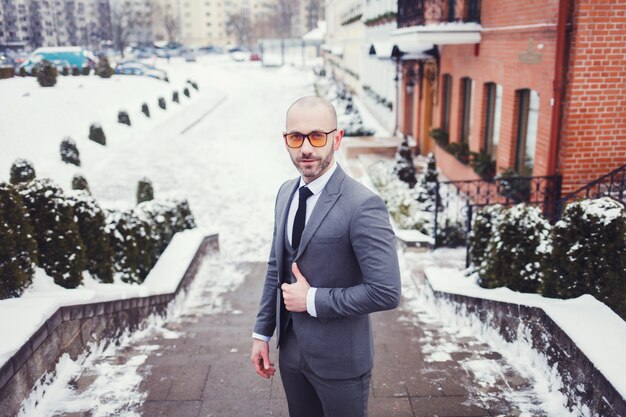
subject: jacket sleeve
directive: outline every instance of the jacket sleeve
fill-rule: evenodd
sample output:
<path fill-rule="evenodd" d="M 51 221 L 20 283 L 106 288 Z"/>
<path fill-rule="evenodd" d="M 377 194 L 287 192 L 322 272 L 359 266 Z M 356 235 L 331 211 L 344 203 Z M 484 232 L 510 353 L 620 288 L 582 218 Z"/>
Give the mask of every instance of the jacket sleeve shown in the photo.
<path fill-rule="evenodd" d="M 376 195 L 371 195 L 353 213 L 350 226 L 350 240 L 362 274 L 363 282 L 355 286 L 346 288 L 318 288 L 315 294 L 315 304 L 318 318 L 326 319 L 368 314 L 374 312 L 396 308 L 399 304 L 401 292 L 401 281 L 394 233 L 389 221 L 389 215 L 382 199 Z"/>

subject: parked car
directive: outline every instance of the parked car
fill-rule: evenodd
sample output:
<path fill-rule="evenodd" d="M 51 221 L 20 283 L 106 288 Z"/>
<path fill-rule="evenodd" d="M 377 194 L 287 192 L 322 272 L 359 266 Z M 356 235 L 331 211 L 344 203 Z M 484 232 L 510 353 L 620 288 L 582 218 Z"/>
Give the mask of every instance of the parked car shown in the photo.
<path fill-rule="evenodd" d="M 194 51 L 192 50 L 186 50 L 182 54 L 186 62 L 196 62 L 196 55 Z"/>
<path fill-rule="evenodd" d="M 169 81 L 166 71 L 162 70 L 150 65 L 139 62 L 129 61 L 118 63 L 115 68 L 115 74 L 128 75 L 134 75 L 145 76 L 165 81 Z"/>
<path fill-rule="evenodd" d="M 80 47 L 44 47 L 36 49 L 29 58 L 20 65 L 19 69 L 24 68 L 26 73 L 30 74 L 34 66 L 45 60 L 51 63 L 60 69 L 67 67 L 76 67 L 81 68 L 85 66 L 95 66 L 97 59 L 91 52 Z"/>

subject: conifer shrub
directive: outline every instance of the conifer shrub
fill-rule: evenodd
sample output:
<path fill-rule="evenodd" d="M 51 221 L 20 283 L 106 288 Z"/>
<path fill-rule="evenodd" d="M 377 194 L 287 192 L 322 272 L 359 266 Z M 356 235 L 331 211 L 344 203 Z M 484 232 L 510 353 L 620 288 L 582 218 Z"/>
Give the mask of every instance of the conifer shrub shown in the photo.
<path fill-rule="evenodd" d="M 159 97 L 158 100 L 158 106 L 164 110 L 166 110 L 166 102 L 164 98 L 163 97 Z"/>
<path fill-rule="evenodd" d="M 109 231 L 106 228 L 106 214 L 99 206 L 94 198 L 84 191 L 78 191 L 69 194 L 67 198 L 73 203 L 75 216 L 77 220 L 79 233 L 85 249 L 86 264 L 86 268 L 95 279 L 103 283 L 112 283 L 114 270 L 114 254 Z"/>
<path fill-rule="evenodd" d="M 83 66 L 81 70 L 82 75 L 85 76 L 89 76 L 91 72 L 91 68 L 88 66 Z"/>
<path fill-rule="evenodd" d="M 38 66 L 33 66 L 30 73 L 30 76 L 37 78 L 40 71 Z M 58 70 L 57 72 L 55 67 L 55 74 L 59 75 L 58 74 Z"/>
<path fill-rule="evenodd" d="M 466 243 L 466 227 L 464 222 L 448 217 L 443 217 L 439 222 L 439 232 L 437 236 L 436 246 L 441 247 L 455 247 L 464 246 Z"/>
<path fill-rule="evenodd" d="M 178 103 L 180 102 L 179 95 L 178 91 L 173 91 L 172 96 L 172 101 Z"/>
<path fill-rule="evenodd" d="M 68 66 L 64 66 L 61 71 L 61 74 L 64 76 L 68 76 L 70 74 L 70 70 Z"/>
<path fill-rule="evenodd" d="M 9 184 L 0 181 L 0 299 L 20 296 L 26 287 L 31 283 L 37 261 L 37 246 L 28 214 L 19 193 Z"/>
<path fill-rule="evenodd" d="M 150 108 L 148 107 L 148 103 L 143 103 L 141 106 L 141 111 L 146 117 L 150 117 Z"/>
<path fill-rule="evenodd" d="M 60 188 L 47 179 L 36 179 L 27 183 L 21 183 L 16 187 L 20 194 L 30 217 L 38 247 L 38 266 L 42 267 L 48 275 L 52 277 L 57 284 L 67 288 L 74 288 L 82 283 L 82 273 L 86 268 L 85 249 L 79 231 L 79 227 L 76 221 L 72 202 L 67 199 Z"/>
<path fill-rule="evenodd" d="M 626 320 L 626 221 L 624 207 L 621 203 L 606 197 L 594 200 L 584 200 L 571 203 L 566 206 L 562 218 L 554 225 L 552 235 L 552 248 L 550 262 L 546 262 L 545 278 L 542 288 L 543 295 L 551 297 L 568 298 L 578 297 L 584 294 L 590 294 L 607 305 Z"/>
<path fill-rule="evenodd" d="M 106 144 L 106 138 L 105 134 L 101 125 L 96 123 L 92 123 L 90 126 L 89 131 L 89 139 L 101 145 L 105 146 Z"/>
<path fill-rule="evenodd" d="M 188 79 L 187 82 L 189 84 L 196 90 L 198 91 L 199 90 L 199 86 L 198 86 L 197 82 L 193 81 Z"/>
<path fill-rule="evenodd" d="M 487 206 L 477 211 L 472 220 L 472 229 L 468 237 L 469 248 L 470 264 L 474 270 L 478 269 L 486 258 L 490 240 L 498 226 L 498 224 L 505 211 L 504 205 L 496 204 L 495 205 Z"/>
<path fill-rule="evenodd" d="M 484 259 L 479 268 L 479 285 L 486 288 L 505 286 L 514 291 L 527 292 L 538 292 L 542 281 L 542 268 L 541 264 L 545 259 L 545 254 L 549 252 L 550 242 L 550 224 L 542 215 L 539 208 L 520 204 L 506 210 L 494 227 L 493 232 L 488 244 Z"/>
<path fill-rule="evenodd" d="M 18 73 L 18 74 L 20 77 L 24 77 L 28 76 L 28 75 L 24 67 L 20 67 Z"/>
<path fill-rule="evenodd" d="M 190 96 L 190 91 L 186 86 L 183 90 L 183 94 L 187 97 L 189 98 Z"/>
<path fill-rule="evenodd" d="M 84 191 L 88 194 L 90 194 L 90 191 L 87 180 L 84 176 L 77 174 L 75 174 L 72 179 L 72 190 L 77 190 Z"/>
<path fill-rule="evenodd" d="M 154 200 L 154 192 L 152 184 L 149 179 L 144 177 L 138 183 L 137 190 L 136 194 L 137 204 L 147 201 Z"/>
<path fill-rule="evenodd" d="M 109 78 L 114 74 L 114 70 L 111 66 L 107 57 L 103 56 L 98 61 L 95 67 L 95 75 L 96 75 L 102 78 Z"/>
<path fill-rule="evenodd" d="M 80 155 L 76 144 L 74 140 L 69 137 L 63 139 L 60 145 L 60 153 L 62 161 L 66 163 L 75 165 L 80 166 L 81 164 L 80 159 Z"/>
<path fill-rule="evenodd" d="M 51 87 L 55 85 L 57 81 L 58 72 L 56 68 L 49 61 L 43 60 L 39 65 L 32 70 L 32 74 L 37 77 L 38 83 L 43 87 Z"/>
<path fill-rule="evenodd" d="M 414 188 L 417 182 L 416 171 L 411 150 L 408 144 L 408 137 L 405 136 L 396 153 L 394 172 L 400 179 L 402 181 L 408 184 L 410 188 Z"/>
<path fill-rule="evenodd" d="M 188 201 L 186 199 L 182 200 L 175 200 L 176 205 L 178 213 L 175 227 L 174 228 L 176 232 L 182 231 L 188 229 L 192 229 L 197 227 L 195 220 L 190 208 Z"/>
<path fill-rule="evenodd" d="M 127 124 L 125 125 L 131 126 L 131 123 L 130 118 L 127 112 L 125 111 L 119 111 L 118 114 L 118 123 L 123 124 Z"/>
<path fill-rule="evenodd" d="M 72 76 L 80 76 L 81 74 L 81 73 L 80 69 L 76 66 L 72 66 L 71 72 L 72 74 Z"/>
<path fill-rule="evenodd" d="M 35 170 L 33 164 L 29 161 L 25 159 L 18 159 L 13 162 L 10 171 L 10 183 L 15 185 L 16 184 L 30 181 L 35 179 L 36 175 Z"/>

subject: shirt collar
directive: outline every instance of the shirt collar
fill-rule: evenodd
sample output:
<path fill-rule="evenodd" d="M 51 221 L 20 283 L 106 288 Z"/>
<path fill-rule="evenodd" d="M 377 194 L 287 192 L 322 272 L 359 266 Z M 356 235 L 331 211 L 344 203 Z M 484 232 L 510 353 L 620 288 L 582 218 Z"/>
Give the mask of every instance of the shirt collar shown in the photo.
<path fill-rule="evenodd" d="M 319 194 L 324 188 L 330 179 L 330 178 L 335 171 L 337 167 L 337 162 L 333 160 L 332 165 L 329 170 L 322 175 L 318 178 L 308 184 L 305 183 L 302 177 L 300 179 L 299 188 L 306 185 L 309 190 L 315 195 Z"/>

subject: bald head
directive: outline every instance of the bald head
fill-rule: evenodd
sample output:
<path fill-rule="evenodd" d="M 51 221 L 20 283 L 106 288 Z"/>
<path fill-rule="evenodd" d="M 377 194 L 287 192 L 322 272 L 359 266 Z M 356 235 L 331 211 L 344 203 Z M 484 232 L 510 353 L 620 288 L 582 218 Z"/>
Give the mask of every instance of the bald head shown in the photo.
<path fill-rule="evenodd" d="M 305 96 L 295 101 L 288 109 L 286 115 L 286 128 L 288 132 L 290 129 L 290 120 L 301 117 L 304 115 L 314 116 L 318 121 L 320 128 L 328 128 L 332 129 L 337 127 L 337 115 L 334 106 L 326 100 L 316 96 Z"/>

